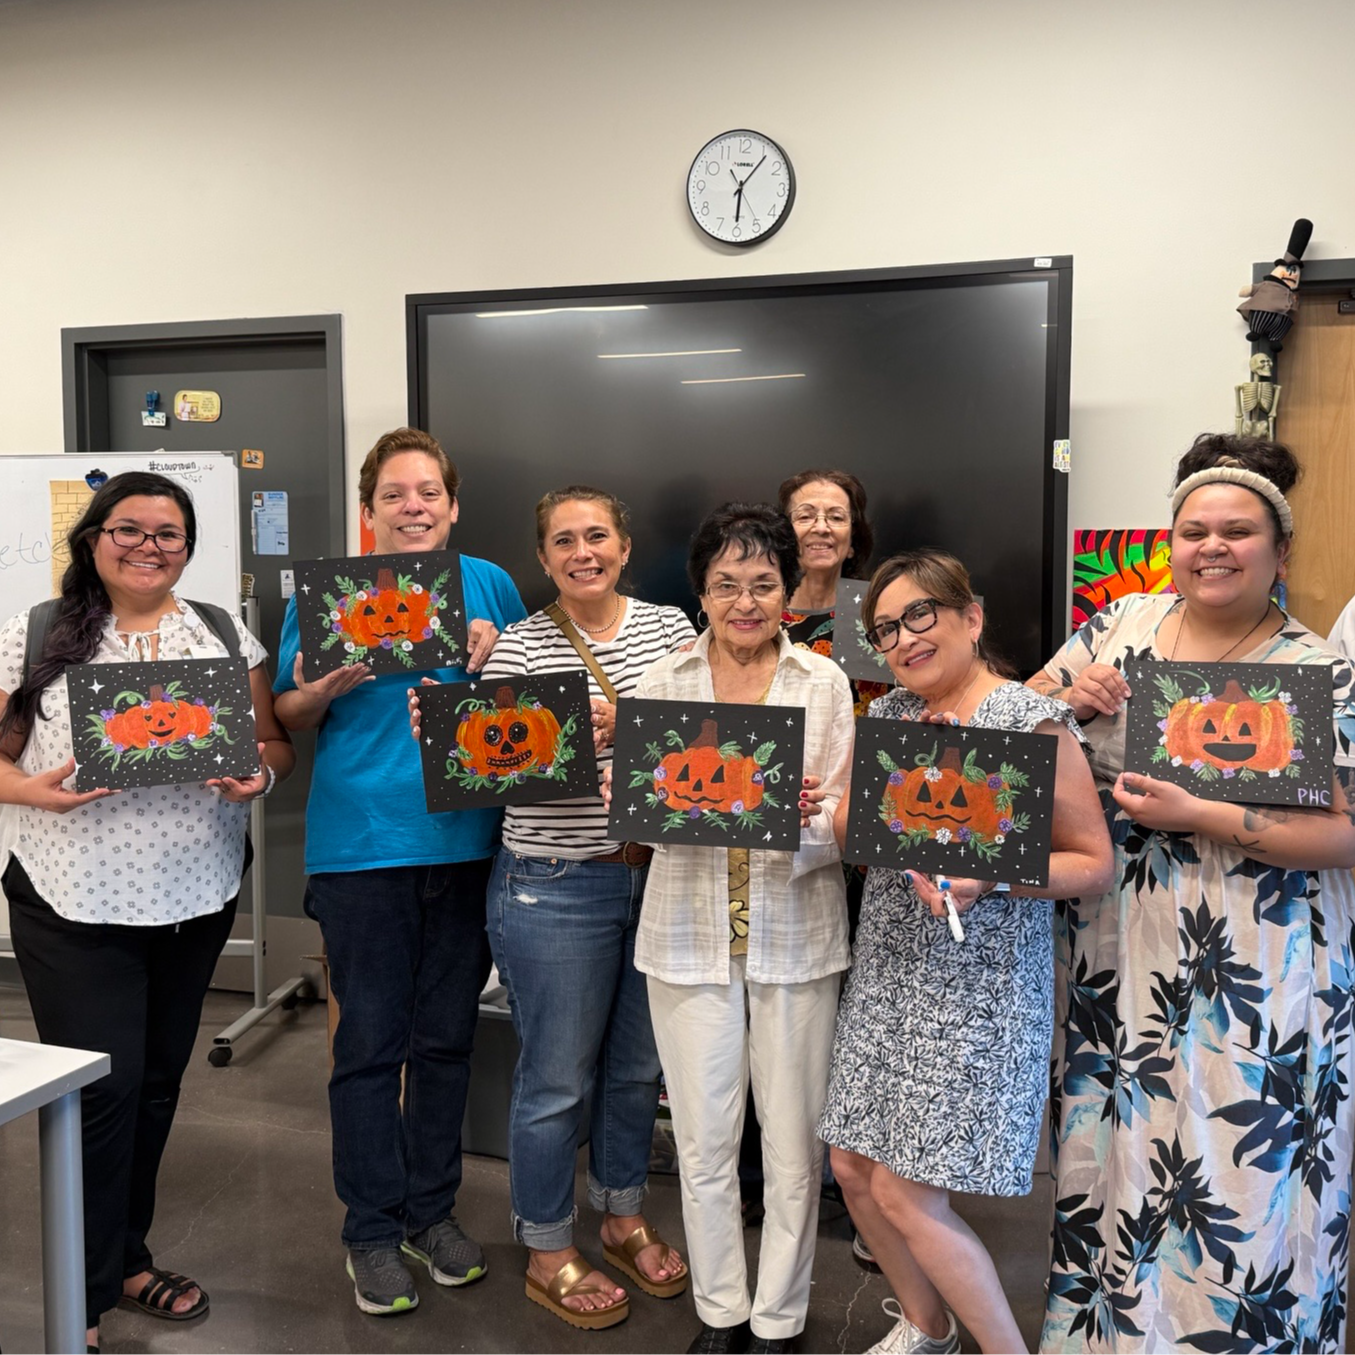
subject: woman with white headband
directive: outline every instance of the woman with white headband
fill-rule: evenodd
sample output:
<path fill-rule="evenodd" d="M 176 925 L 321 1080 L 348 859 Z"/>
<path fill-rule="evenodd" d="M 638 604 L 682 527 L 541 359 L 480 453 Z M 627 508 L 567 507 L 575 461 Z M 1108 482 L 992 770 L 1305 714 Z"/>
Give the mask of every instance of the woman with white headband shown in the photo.
<path fill-rule="evenodd" d="M 1056 1215 L 1042 1350 L 1343 1350 L 1355 1100 L 1352 922 L 1355 917 L 1355 713 L 1351 665 L 1271 599 L 1292 547 L 1293 519 L 1284 494 L 1298 479 L 1298 463 L 1279 443 L 1203 434 L 1180 461 L 1172 501 L 1172 565 L 1176 594 L 1130 595 L 1093 617 L 1029 685 L 1068 702 L 1084 726 L 1116 853 L 1116 885 L 1101 897 L 1067 901 L 1056 915 L 1058 969 L 1052 1106 Z M 1205 800 L 1164 780 L 1124 772 L 1126 660 L 1327 665 L 1333 676 L 1336 774 L 1331 809 L 1241 805 Z M 1311 729 L 1309 749 L 1325 749 L 1321 730 Z"/>

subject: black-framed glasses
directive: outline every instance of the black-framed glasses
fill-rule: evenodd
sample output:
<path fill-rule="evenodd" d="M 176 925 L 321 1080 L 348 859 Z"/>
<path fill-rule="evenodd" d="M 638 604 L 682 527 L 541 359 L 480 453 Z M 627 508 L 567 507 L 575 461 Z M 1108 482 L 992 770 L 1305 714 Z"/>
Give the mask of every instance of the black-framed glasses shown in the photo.
<path fill-rule="evenodd" d="M 101 533 L 109 535 L 117 546 L 128 549 L 135 549 L 149 539 L 158 549 L 167 554 L 176 554 L 184 551 L 188 544 L 188 537 L 183 533 L 174 529 L 166 529 L 155 532 L 147 532 L 130 525 L 120 525 L 110 529 L 100 529 Z"/>
<path fill-rule="evenodd" d="M 900 630 L 905 629 L 914 634 L 922 634 L 934 627 L 937 621 L 939 607 L 945 605 L 940 600 L 928 597 L 911 603 L 897 619 L 880 621 L 865 631 L 866 639 L 877 652 L 885 653 L 897 645 Z"/>

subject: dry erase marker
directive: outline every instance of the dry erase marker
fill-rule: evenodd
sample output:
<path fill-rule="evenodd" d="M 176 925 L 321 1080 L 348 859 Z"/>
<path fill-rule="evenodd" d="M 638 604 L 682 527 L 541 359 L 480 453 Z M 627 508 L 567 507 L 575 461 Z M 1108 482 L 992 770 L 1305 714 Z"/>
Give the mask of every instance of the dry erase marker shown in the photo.
<path fill-rule="evenodd" d="M 942 896 L 947 912 L 947 920 L 950 931 L 955 941 L 961 944 L 965 939 L 965 932 L 950 889 L 950 882 L 942 876 L 937 883 L 942 892 Z"/>

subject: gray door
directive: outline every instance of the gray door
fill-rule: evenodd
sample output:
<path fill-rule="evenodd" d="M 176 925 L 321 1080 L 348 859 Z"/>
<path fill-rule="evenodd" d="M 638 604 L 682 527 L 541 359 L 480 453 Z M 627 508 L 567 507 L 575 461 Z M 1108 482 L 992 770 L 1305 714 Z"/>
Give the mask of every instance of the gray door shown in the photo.
<path fill-rule="evenodd" d="M 253 575 L 260 606 L 258 635 L 270 654 L 269 671 L 273 672 L 285 605 L 281 574 L 294 560 L 343 553 L 343 466 L 337 317 L 316 317 L 324 326 L 307 330 L 304 321 L 249 321 L 197 325 L 68 331 L 67 451 L 261 451 L 262 469 L 241 468 L 241 569 Z M 294 776 L 277 788 L 264 807 L 268 913 L 279 920 L 303 917 L 305 808 L 313 759 L 313 734 L 297 736 L 298 764 Z M 288 495 L 289 554 L 256 554 L 250 513 L 254 491 L 283 491 Z M 220 395 L 220 419 L 210 423 L 179 421 L 172 406 L 176 391 L 210 390 Z M 270 927 L 269 986 L 296 971 L 296 954 L 286 937 L 310 935 L 284 925 Z M 159 408 L 169 414 L 166 428 L 143 426 L 141 416 L 149 389 L 160 391 Z M 222 962 L 230 987 L 249 988 L 248 961 Z"/>

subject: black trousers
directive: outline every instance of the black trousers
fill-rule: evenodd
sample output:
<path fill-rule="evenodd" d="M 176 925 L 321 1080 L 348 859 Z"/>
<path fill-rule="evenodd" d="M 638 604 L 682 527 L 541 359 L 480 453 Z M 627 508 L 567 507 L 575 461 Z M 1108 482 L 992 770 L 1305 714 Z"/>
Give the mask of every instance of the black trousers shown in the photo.
<path fill-rule="evenodd" d="M 177 1106 L 181 1081 L 198 1031 L 204 995 L 237 910 L 234 898 L 222 911 L 175 925 L 147 926 L 71 922 L 60 917 L 35 891 L 23 866 L 12 856 L 3 877 L 13 943 L 41 1042 L 107 1053 L 111 1058 L 111 1074 L 81 1091 L 87 1325 L 96 1326 L 102 1313 L 116 1305 L 125 1279 L 153 1264 L 146 1242 L 154 1212 L 157 1174 Z"/>

